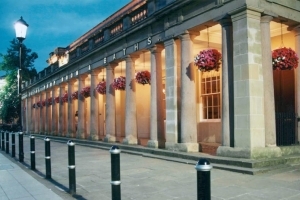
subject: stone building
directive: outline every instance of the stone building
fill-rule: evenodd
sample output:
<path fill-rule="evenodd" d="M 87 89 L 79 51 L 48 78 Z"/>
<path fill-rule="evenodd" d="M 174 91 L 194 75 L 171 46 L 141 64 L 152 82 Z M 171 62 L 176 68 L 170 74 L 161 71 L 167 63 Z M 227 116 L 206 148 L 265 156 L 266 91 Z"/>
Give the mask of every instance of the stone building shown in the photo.
<path fill-rule="evenodd" d="M 33 80 L 23 85 L 22 94 L 22 106 L 27 108 L 23 115 L 23 129 L 29 133 L 52 135 L 122 143 L 130 145 L 138 144 L 154 148 L 163 148 L 176 151 L 193 152 L 202 151 L 208 146 L 217 148 L 216 154 L 222 156 L 249 158 L 271 157 L 282 156 L 279 146 L 297 144 L 300 138 L 297 116 L 300 111 L 300 83 L 297 79 L 300 75 L 300 67 L 290 70 L 272 70 L 272 50 L 284 47 L 291 48 L 300 56 L 300 0 L 134 0 L 87 32 L 67 47 L 60 47 L 50 54 L 47 67 Z M 220 70 L 201 71 L 194 65 L 194 59 L 199 52 L 208 49 L 217 49 L 222 55 Z M 135 80 L 135 73 L 148 70 L 151 74 L 151 84 L 138 84 Z M 115 90 L 112 86 L 114 79 L 122 76 L 126 77 L 126 85 L 124 90 Z M 97 92 L 96 87 L 101 80 L 106 82 L 106 92 L 103 96 Z M 80 94 L 83 89 L 87 90 L 86 98 Z"/>

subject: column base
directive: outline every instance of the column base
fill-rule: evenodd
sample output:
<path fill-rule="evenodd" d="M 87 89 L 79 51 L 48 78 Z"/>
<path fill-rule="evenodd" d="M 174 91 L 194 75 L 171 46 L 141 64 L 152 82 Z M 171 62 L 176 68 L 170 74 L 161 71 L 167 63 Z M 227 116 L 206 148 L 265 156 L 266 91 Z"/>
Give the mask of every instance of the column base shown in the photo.
<path fill-rule="evenodd" d="M 104 142 L 116 142 L 116 138 L 117 137 L 108 135 L 104 138 Z"/>
<path fill-rule="evenodd" d="M 267 158 L 281 157 L 282 155 L 281 149 L 278 147 L 256 147 L 251 149 L 235 147 L 219 146 L 217 150 L 217 156 L 229 157 L 242 158 L 254 159 Z"/>
<path fill-rule="evenodd" d="M 176 151 L 187 152 L 199 152 L 199 144 L 197 143 L 174 143 L 166 142 L 165 144 L 165 148 L 168 150 Z"/>
<path fill-rule="evenodd" d="M 132 136 L 127 136 L 127 137 L 123 139 L 123 144 L 128 144 L 137 145 L 138 143 L 137 138 Z"/>
<path fill-rule="evenodd" d="M 96 133 L 90 133 L 88 138 L 91 140 L 93 140 L 98 141 L 99 139 L 98 134 Z"/>
<path fill-rule="evenodd" d="M 158 148 L 158 141 L 156 140 L 148 140 L 147 147 L 152 148 Z"/>

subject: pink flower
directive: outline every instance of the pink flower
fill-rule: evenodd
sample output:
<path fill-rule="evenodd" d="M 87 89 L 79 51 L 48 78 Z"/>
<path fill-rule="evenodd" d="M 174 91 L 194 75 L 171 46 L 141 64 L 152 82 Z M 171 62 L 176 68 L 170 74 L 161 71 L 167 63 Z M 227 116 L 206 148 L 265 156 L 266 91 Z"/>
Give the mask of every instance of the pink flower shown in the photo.
<path fill-rule="evenodd" d="M 60 100 L 59 96 L 58 96 L 54 98 L 55 102 L 58 103 L 60 102 Z"/>
<path fill-rule="evenodd" d="M 139 71 L 141 72 L 137 72 L 135 78 L 135 80 L 140 84 L 144 84 L 142 85 L 146 84 L 150 84 L 151 82 L 151 75 L 149 71 Z"/>
<path fill-rule="evenodd" d="M 51 97 L 49 98 L 48 98 L 47 102 L 48 106 L 52 105 L 52 102 L 53 98 Z"/>
<path fill-rule="evenodd" d="M 295 51 L 294 51 L 290 48 L 283 47 L 275 50 L 272 53 L 272 58 L 273 70 L 290 70 L 298 67 L 299 59 Z"/>
<path fill-rule="evenodd" d="M 114 82 L 112 83 L 112 87 L 117 90 L 125 90 L 126 84 L 126 78 L 124 76 L 120 76 L 120 77 L 114 79 Z"/>
<path fill-rule="evenodd" d="M 200 51 L 199 55 L 198 53 L 194 60 L 195 65 L 199 67 L 197 68 L 201 71 L 209 71 L 214 70 L 212 69 L 218 70 L 220 66 L 221 57 L 221 53 L 217 51 L 219 50 L 213 49 L 209 49 L 201 51 Z"/>
<path fill-rule="evenodd" d="M 65 93 L 61 98 L 63 103 L 68 102 L 68 93 L 66 91 Z"/>
<path fill-rule="evenodd" d="M 82 90 L 80 92 L 81 95 L 86 98 L 89 97 L 90 97 L 90 86 L 89 86 L 82 88 Z"/>
<path fill-rule="evenodd" d="M 96 90 L 98 93 L 103 95 L 106 94 L 106 81 L 103 81 L 99 82 L 99 83 L 96 88 Z"/>
<path fill-rule="evenodd" d="M 71 94 L 72 101 L 73 100 L 79 99 L 78 98 L 78 91 L 75 91 L 75 92 Z"/>

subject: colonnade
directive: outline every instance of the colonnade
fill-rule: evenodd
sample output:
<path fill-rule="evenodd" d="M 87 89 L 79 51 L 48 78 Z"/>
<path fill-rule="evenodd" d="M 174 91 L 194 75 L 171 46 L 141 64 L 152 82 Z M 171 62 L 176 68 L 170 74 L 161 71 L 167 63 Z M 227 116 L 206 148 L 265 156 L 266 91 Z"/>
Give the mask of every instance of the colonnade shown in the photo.
<path fill-rule="evenodd" d="M 218 155 L 242 157 L 252 157 L 257 148 L 269 153 L 268 147 L 273 147 L 271 152 L 278 154 L 276 147 L 276 137 L 273 80 L 271 53 L 270 23 L 274 17 L 270 16 L 261 16 L 261 11 L 247 8 L 230 13 L 230 16 L 220 19 L 215 19 L 221 24 L 222 38 L 222 133 L 222 145 L 218 150 Z M 54 84 L 24 99 L 26 106 L 26 131 L 30 132 L 81 138 L 111 142 L 119 141 L 116 131 L 116 92 L 111 86 L 115 78 L 115 70 L 119 67 L 119 63 L 124 61 L 126 70 L 126 85 L 124 97 L 125 104 L 124 135 L 121 135 L 123 144 L 139 144 L 137 101 L 143 101 L 136 98 L 136 84 L 133 80 L 136 72 L 136 61 L 139 57 L 140 51 L 109 63 L 90 70 L 86 73 L 74 75 L 58 85 Z M 191 31 L 185 30 L 177 37 L 169 38 L 152 46 L 148 49 L 142 49 L 150 55 L 151 84 L 150 91 L 149 104 L 150 110 L 147 146 L 155 148 L 161 147 L 188 152 L 199 150 L 198 135 L 202 133 L 198 126 L 196 103 L 195 67 L 193 66 L 194 54 L 194 40 L 202 31 Z M 56 103 L 53 99 L 52 106 L 46 106 L 41 109 L 30 109 L 33 103 L 50 97 L 61 96 L 67 91 L 69 95 L 78 89 L 79 92 L 86 86 L 91 86 L 90 98 L 84 98 L 78 94 L 78 100 L 73 100 L 69 97 L 68 103 Z M 106 85 L 106 92 L 105 96 L 100 95 L 94 90 L 100 80 L 99 73 L 105 73 Z M 300 55 L 300 30 L 298 25 L 296 29 L 296 52 Z M 78 122 L 76 131 L 74 118 L 76 110 L 78 110 Z M 300 96 L 297 92 L 297 109 L 300 114 Z M 297 91 L 300 91 L 300 84 L 298 80 L 297 85 Z M 300 71 L 297 67 L 297 77 L 300 76 Z M 165 86 L 163 82 L 163 73 L 165 77 Z M 99 101 L 103 102 L 101 107 Z"/>

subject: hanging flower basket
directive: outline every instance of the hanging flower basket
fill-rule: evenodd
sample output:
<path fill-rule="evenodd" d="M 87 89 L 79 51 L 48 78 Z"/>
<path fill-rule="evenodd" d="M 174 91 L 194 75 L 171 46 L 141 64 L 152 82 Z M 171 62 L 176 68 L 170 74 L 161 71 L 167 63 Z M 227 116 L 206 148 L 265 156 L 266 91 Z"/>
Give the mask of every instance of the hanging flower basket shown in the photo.
<path fill-rule="evenodd" d="M 89 86 L 82 88 L 82 90 L 80 92 L 81 95 L 85 98 L 90 97 L 90 86 Z"/>
<path fill-rule="evenodd" d="M 54 98 L 55 102 L 58 103 L 60 102 L 60 100 L 59 96 L 58 96 Z"/>
<path fill-rule="evenodd" d="M 105 95 L 106 93 L 106 81 L 101 81 L 101 83 L 100 81 L 96 87 L 96 91 L 100 94 Z"/>
<path fill-rule="evenodd" d="M 32 108 L 36 108 L 37 107 L 35 102 L 32 106 Z"/>
<path fill-rule="evenodd" d="M 41 101 L 38 101 L 36 104 L 37 107 L 42 107 L 42 105 Z"/>
<path fill-rule="evenodd" d="M 48 106 L 52 105 L 52 102 L 53 98 L 51 97 L 49 98 L 48 98 L 47 102 Z"/>
<path fill-rule="evenodd" d="M 126 82 L 126 78 L 124 76 L 120 76 L 120 77 L 114 79 L 114 82 L 112 83 L 112 87 L 117 90 L 125 90 Z"/>
<path fill-rule="evenodd" d="M 68 102 L 68 93 L 66 92 L 61 98 L 63 103 Z"/>
<path fill-rule="evenodd" d="M 143 85 L 148 84 L 150 85 L 151 81 L 151 75 L 149 71 L 146 70 L 144 71 L 137 72 L 135 78 L 136 82 Z"/>
<path fill-rule="evenodd" d="M 44 100 L 42 100 L 41 104 L 42 102 L 42 106 L 46 106 L 46 101 Z"/>
<path fill-rule="evenodd" d="M 195 65 L 197 66 L 200 71 L 209 71 L 214 70 L 218 71 L 219 68 L 221 63 L 221 57 L 222 57 L 220 52 L 217 51 L 219 50 L 213 49 L 209 49 L 201 51 L 197 55 L 194 60 Z"/>
<path fill-rule="evenodd" d="M 298 56 L 295 51 L 290 48 L 282 47 L 284 48 L 275 49 L 277 50 L 272 51 L 272 58 L 273 70 L 290 70 L 298 67 L 299 60 Z"/>
<path fill-rule="evenodd" d="M 73 100 L 79 99 L 78 98 L 78 91 L 75 91 L 75 92 L 71 94 L 72 101 Z"/>

